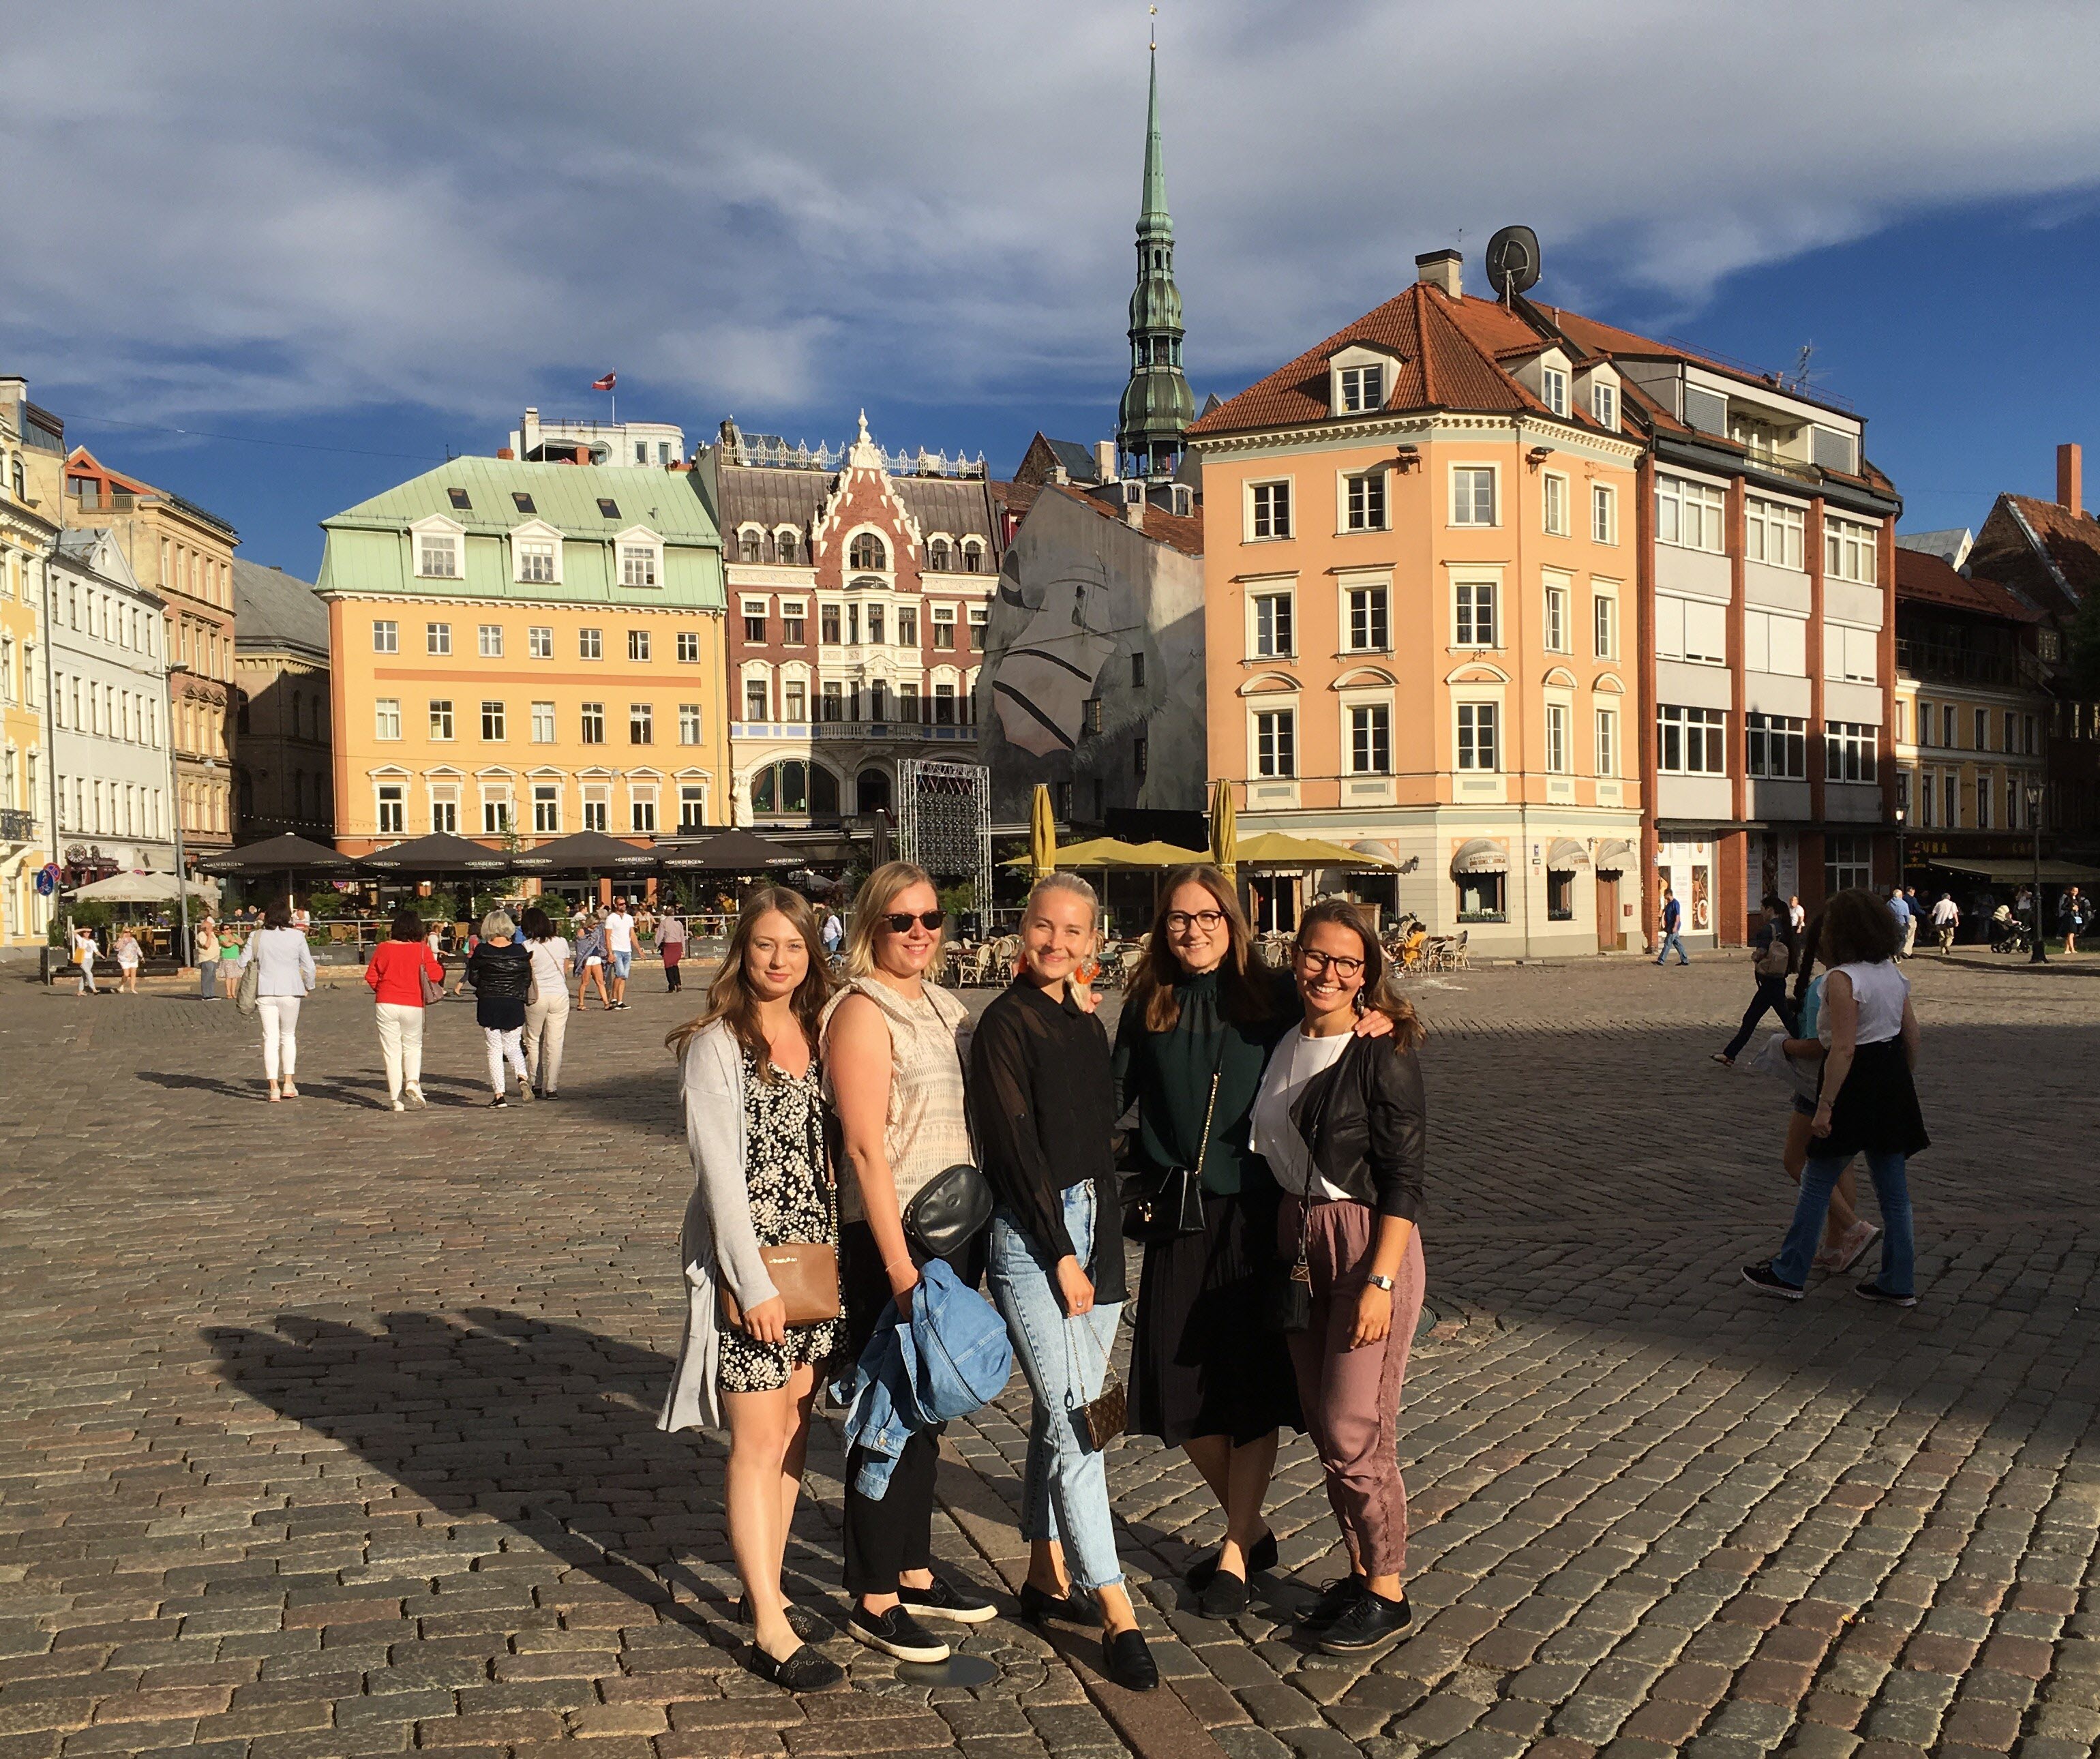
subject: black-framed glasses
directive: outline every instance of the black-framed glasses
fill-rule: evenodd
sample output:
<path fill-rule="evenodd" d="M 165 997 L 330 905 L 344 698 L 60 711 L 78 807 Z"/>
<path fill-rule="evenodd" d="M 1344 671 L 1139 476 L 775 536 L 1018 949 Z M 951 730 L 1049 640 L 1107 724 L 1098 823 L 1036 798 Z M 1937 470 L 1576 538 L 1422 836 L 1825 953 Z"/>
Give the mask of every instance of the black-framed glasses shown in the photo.
<path fill-rule="evenodd" d="M 1184 932 L 1193 925 L 1207 933 L 1214 932 L 1225 921 L 1224 913 L 1215 909 L 1193 912 L 1169 911 L 1163 919 L 1165 926 L 1170 933 Z"/>
<path fill-rule="evenodd" d="M 1300 948 L 1297 954 L 1299 960 L 1315 975 L 1331 970 L 1344 981 L 1355 977 L 1365 968 L 1363 959 L 1330 955 L 1317 950 Z"/>
<path fill-rule="evenodd" d="M 888 913 L 880 919 L 893 933 L 907 934 L 915 922 L 931 932 L 941 929 L 945 921 L 945 910 L 937 909 L 915 915 L 902 912 Z"/>

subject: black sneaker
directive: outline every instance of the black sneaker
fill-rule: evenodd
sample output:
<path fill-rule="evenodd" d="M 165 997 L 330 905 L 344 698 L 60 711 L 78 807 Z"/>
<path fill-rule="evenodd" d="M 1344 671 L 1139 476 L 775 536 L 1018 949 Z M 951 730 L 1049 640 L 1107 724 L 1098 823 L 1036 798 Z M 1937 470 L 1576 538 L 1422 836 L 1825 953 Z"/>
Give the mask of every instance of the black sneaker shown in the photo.
<path fill-rule="evenodd" d="M 747 1658 L 747 1666 L 757 1677 L 796 1694 L 813 1691 L 837 1685 L 845 1677 L 844 1670 L 805 1642 L 785 1660 L 776 1661 L 756 1643 L 752 1645 Z"/>
<path fill-rule="evenodd" d="M 984 1623 L 996 1617 L 997 1608 L 993 1602 L 966 1589 L 959 1588 L 937 1572 L 927 1589 L 899 1586 L 899 1602 L 906 1610 L 918 1617 L 935 1616 L 968 1625 Z"/>
<path fill-rule="evenodd" d="M 791 1602 L 786 1607 L 785 1619 L 795 1635 L 806 1642 L 823 1642 L 835 1638 L 838 1633 L 831 1623 L 813 1611 Z M 738 1600 L 735 1611 L 738 1623 L 749 1626 L 752 1622 L 748 1598 Z"/>
<path fill-rule="evenodd" d="M 1296 1620 L 1299 1630 L 1308 1634 L 1322 1634 L 1344 1611 L 1369 1591 L 1364 1578 L 1354 1574 L 1323 1584 L 1319 1597 Z"/>
<path fill-rule="evenodd" d="M 1802 1298 L 1803 1287 L 1787 1283 L 1778 1276 L 1768 1262 L 1744 1266 L 1742 1272 L 1743 1281 L 1760 1293 L 1782 1299 L 1798 1301 Z"/>
<path fill-rule="evenodd" d="M 1318 1635 L 1318 1647 L 1324 1654 L 1355 1655 L 1382 1648 L 1398 1638 L 1410 1624 L 1412 1614 L 1404 1595 L 1397 1601 L 1388 1600 L 1365 1588 L 1339 1616 Z"/>
<path fill-rule="evenodd" d="M 1101 1666 L 1104 1675 L 1117 1684 L 1132 1691 L 1145 1691 L 1156 1688 L 1160 1682 L 1157 1666 L 1140 1631 L 1135 1629 L 1104 1635 Z"/>
<path fill-rule="evenodd" d="M 1875 1281 L 1870 1280 L 1856 1285 L 1855 1292 L 1860 1298 L 1877 1304 L 1908 1308 L 1916 1305 L 1917 1300 L 1915 1294 L 1895 1294 L 1882 1289 Z"/>
<path fill-rule="evenodd" d="M 509 1102 L 503 1093 L 496 1093 L 488 1103 L 490 1109 L 499 1109 L 506 1107 Z"/>
<path fill-rule="evenodd" d="M 932 1664 L 946 1660 L 951 1655 L 951 1646 L 930 1634 L 913 1619 L 907 1609 L 901 1604 L 878 1616 L 856 1604 L 847 1622 L 847 1633 L 865 1645 L 903 1661 Z"/>
<path fill-rule="evenodd" d="M 1275 1569 L 1279 1561 L 1277 1536 L 1271 1531 L 1256 1541 L 1245 1555 L 1249 1574 Z M 1214 1552 L 1190 1567 L 1184 1578 L 1192 1590 L 1201 1594 L 1218 1571 L 1220 1554 Z"/>

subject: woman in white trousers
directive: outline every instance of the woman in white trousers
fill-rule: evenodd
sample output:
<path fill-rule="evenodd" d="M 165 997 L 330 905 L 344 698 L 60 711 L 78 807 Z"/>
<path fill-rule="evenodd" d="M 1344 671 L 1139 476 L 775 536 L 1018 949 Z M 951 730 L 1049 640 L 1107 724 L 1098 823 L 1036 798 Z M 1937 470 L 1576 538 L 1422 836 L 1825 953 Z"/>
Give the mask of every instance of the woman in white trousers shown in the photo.
<path fill-rule="evenodd" d="M 382 1055 L 391 1110 L 422 1109 L 426 1104 L 420 1083 L 425 1012 L 422 984 L 426 978 L 443 989 L 443 963 L 425 938 L 422 923 L 414 911 L 404 910 L 391 920 L 389 940 L 378 944 L 366 969 L 365 980 L 374 993 L 376 1025 Z"/>
<path fill-rule="evenodd" d="M 558 934 L 544 909 L 536 906 L 523 911 L 522 925 L 525 944 L 532 959 L 537 997 L 527 1004 L 523 1045 L 530 1082 L 541 1099 L 557 1097 L 570 1005 L 566 979 L 572 960 L 568 941 Z"/>
<path fill-rule="evenodd" d="M 302 1001 L 316 981 L 315 968 L 305 934 L 292 926 L 289 905 L 280 902 L 271 904 L 265 912 L 264 926 L 250 937 L 239 961 L 244 967 L 252 963 L 258 966 L 258 1013 L 262 1023 L 265 1069 L 271 1101 L 299 1096 L 294 1081 L 297 1052 L 296 1032 Z"/>

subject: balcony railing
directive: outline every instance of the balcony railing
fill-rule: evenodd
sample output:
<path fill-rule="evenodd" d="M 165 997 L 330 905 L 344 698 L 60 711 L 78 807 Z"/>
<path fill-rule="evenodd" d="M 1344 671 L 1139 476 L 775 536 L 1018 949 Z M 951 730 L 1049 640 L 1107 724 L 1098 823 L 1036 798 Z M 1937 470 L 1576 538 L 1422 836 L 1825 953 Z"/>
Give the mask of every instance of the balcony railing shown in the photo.
<path fill-rule="evenodd" d="M 0 843 L 24 844 L 35 838 L 37 821 L 34 813 L 27 809 L 0 809 Z"/>
<path fill-rule="evenodd" d="M 818 740 L 973 741 L 978 737 L 976 725 L 929 724 L 915 721 L 858 720 L 808 722 L 750 722 L 732 723 L 731 736 L 739 738 L 795 738 Z"/>
<path fill-rule="evenodd" d="M 2010 687 L 2020 682 L 2019 672 L 2014 662 L 2007 657 L 1919 643 L 1899 637 L 1895 643 L 1898 670 L 1919 680 L 1937 682 Z"/>

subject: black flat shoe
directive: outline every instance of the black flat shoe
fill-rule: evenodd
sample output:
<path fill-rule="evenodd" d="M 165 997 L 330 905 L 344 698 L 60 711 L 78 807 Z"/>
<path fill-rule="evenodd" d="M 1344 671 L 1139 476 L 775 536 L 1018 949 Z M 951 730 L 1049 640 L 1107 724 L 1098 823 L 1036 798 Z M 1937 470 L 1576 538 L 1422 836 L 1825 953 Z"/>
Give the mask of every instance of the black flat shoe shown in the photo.
<path fill-rule="evenodd" d="M 1036 1625 L 1050 1618 L 1087 1625 L 1099 1624 L 1098 1606 L 1093 1598 L 1074 1585 L 1063 1596 L 1053 1594 L 1025 1582 L 1019 1594 L 1019 1611 L 1023 1621 Z"/>
<path fill-rule="evenodd" d="M 839 1635 L 834 1626 L 814 1611 L 791 1602 L 785 1608 L 784 1618 L 795 1635 L 806 1643 L 827 1642 Z M 748 1626 L 753 1623 L 747 1596 L 737 1601 L 734 1612 L 738 1623 Z"/>
<path fill-rule="evenodd" d="M 1363 1577 L 1353 1574 L 1323 1585 L 1318 1598 L 1299 1616 L 1295 1622 L 1300 1633 L 1308 1635 L 1323 1634 L 1351 1605 L 1369 1591 Z"/>
<path fill-rule="evenodd" d="M 1250 1600 L 1248 1583 L 1242 1578 L 1220 1569 L 1214 1573 L 1198 1596 L 1199 1616 L 1210 1620 L 1226 1620 L 1246 1611 Z"/>
<path fill-rule="evenodd" d="M 820 1690 L 838 1684 L 845 1676 L 840 1667 L 805 1642 L 784 1660 L 775 1660 L 755 1642 L 752 1645 L 745 1662 L 748 1669 L 761 1679 L 792 1692 L 800 1693 Z"/>
<path fill-rule="evenodd" d="M 1246 1553 L 1246 1559 L 1250 1574 L 1275 1569 L 1279 1561 L 1277 1536 L 1273 1531 L 1264 1534 Z M 1213 1553 L 1190 1567 L 1184 1578 L 1192 1590 L 1201 1594 L 1217 1572 L 1220 1553 Z"/>
<path fill-rule="evenodd" d="M 1341 1656 L 1380 1651 L 1398 1638 L 1411 1621 L 1411 1612 L 1404 1594 L 1398 1601 L 1388 1600 L 1365 1588 L 1343 1612 L 1315 1638 L 1321 1652 Z"/>
<path fill-rule="evenodd" d="M 1153 1690 L 1160 1683 L 1157 1666 L 1140 1631 L 1134 1629 L 1104 1636 L 1102 1670 L 1105 1677 L 1133 1692 Z"/>

